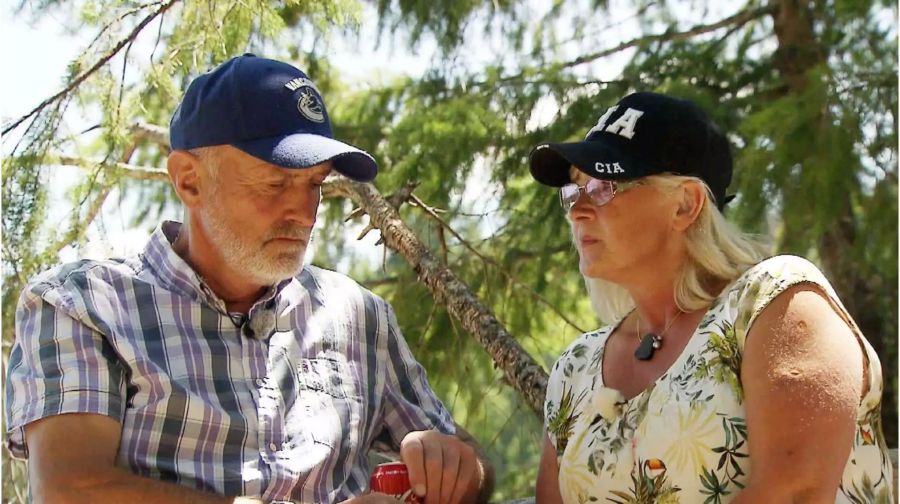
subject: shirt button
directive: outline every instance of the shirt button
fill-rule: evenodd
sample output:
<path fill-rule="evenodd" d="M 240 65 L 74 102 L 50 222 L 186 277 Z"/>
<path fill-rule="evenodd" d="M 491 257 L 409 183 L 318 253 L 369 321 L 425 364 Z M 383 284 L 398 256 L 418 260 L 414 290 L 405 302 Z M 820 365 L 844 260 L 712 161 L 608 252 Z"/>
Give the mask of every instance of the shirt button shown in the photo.
<path fill-rule="evenodd" d="M 260 378 L 254 380 L 255 383 L 258 388 L 262 388 L 264 383 L 264 379 Z"/>
<path fill-rule="evenodd" d="M 270 443 L 268 446 L 270 450 L 270 451 L 274 452 L 277 451 L 278 446 L 274 443 Z"/>

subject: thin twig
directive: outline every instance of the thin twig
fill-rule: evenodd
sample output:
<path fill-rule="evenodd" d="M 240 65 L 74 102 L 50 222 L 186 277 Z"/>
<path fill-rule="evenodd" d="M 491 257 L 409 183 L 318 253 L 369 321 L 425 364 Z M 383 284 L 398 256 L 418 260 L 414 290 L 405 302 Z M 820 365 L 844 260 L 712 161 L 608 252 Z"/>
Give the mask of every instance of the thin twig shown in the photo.
<path fill-rule="evenodd" d="M 668 31 L 661 34 L 655 34 L 630 40 L 612 48 L 579 57 L 562 65 L 563 69 L 579 65 L 617 53 L 623 50 L 650 42 L 684 40 L 702 34 L 714 31 L 724 27 L 733 26 L 740 26 L 752 20 L 774 12 L 777 8 L 774 4 L 755 9 L 747 9 L 714 23 L 697 25 L 684 31 Z"/>
<path fill-rule="evenodd" d="M 370 289 L 381 286 L 386 285 L 392 285 L 396 284 L 400 279 L 396 276 L 391 276 L 389 277 L 384 277 L 360 282 L 365 288 Z"/>
<path fill-rule="evenodd" d="M 165 149 L 169 149 L 168 130 L 161 126 L 153 125 L 140 122 L 131 127 L 131 132 L 134 139 L 146 139 L 159 145 Z"/>
<path fill-rule="evenodd" d="M 684 31 L 669 31 L 659 34 L 654 34 L 636 38 L 622 43 L 614 47 L 590 54 L 584 55 L 554 67 L 558 69 L 569 68 L 593 61 L 622 51 L 633 47 L 652 42 L 683 40 L 702 34 L 714 31 L 724 27 L 735 26 L 741 26 L 755 19 L 774 12 L 778 7 L 773 4 L 755 9 L 747 9 L 713 23 L 696 25 Z M 499 79 L 500 83 L 519 80 L 527 73 L 523 72 Z M 488 82 L 475 82 L 472 86 L 481 86 L 488 85 Z M 489 84 L 496 87 L 496 82 Z"/>
<path fill-rule="evenodd" d="M 485 447 L 486 449 L 493 447 L 503 432 L 514 418 L 518 418 L 517 414 L 521 410 L 522 404 L 521 402 L 517 402 L 513 411 L 509 416 L 504 423 L 496 433 L 489 443 Z"/>
<path fill-rule="evenodd" d="M 3 129 L 2 134 L 7 134 L 26 120 L 42 111 L 46 107 L 68 94 L 82 83 L 86 79 L 107 63 L 123 48 L 131 43 L 143 29 L 149 23 L 158 16 L 166 11 L 181 0 L 170 0 L 144 19 L 131 31 L 127 37 L 119 41 L 110 52 L 106 54 L 89 69 L 77 77 L 68 85 L 62 90 L 51 97 L 45 100 L 32 110 Z"/>
<path fill-rule="evenodd" d="M 411 195 L 410 198 L 413 204 L 421 208 L 430 216 L 438 222 L 442 227 L 446 229 L 461 243 L 484 262 L 489 264 L 496 268 L 513 283 L 526 289 L 537 301 L 550 309 L 569 325 L 581 333 L 586 332 L 567 317 L 557 308 L 528 285 L 520 280 L 504 268 L 492 258 L 485 256 L 460 235 L 447 223 L 429 206 L 424 203 L 416 195 Z"/>
<path fill-rule="evenodd" d="M 112 27 L 126 18 L 138 13 L 139 12 L 153 6 L 163 3 L 158 1 L 147 4 L 142 4 L 130 10 L 123 13 L 119 17 L 103 26 L 98 32 L 97 34 L 85 48 L 85 52 L 91 48 L 101 39 L 102 35 Z"/>
<path fill-rule="evenodd" d="M 141 180 L 168 181 L 168 171 L 159 168 L 138 166 L 126 163 L 117 162 L 115 163 L 106 163 L 105 168 L 117 174 L 131 178 Z M 67 166 L 73 166 L 86 169 L 90 169 L 95 167 L 103 162 L 72 156 L 58 156 L 48 155 L 46 159 L 45 163 L 49 165 L 56 164 Z"/>

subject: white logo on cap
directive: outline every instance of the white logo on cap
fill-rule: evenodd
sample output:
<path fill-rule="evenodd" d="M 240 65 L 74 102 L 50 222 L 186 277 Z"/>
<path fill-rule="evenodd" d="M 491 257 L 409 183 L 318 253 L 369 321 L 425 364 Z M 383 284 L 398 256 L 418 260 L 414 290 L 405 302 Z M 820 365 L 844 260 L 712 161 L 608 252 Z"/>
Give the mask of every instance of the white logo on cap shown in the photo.
<path fill-rule="evenodd" d="M 595 126 L 587 133 L 586 138 L 595 132 L 600 131 L 604 131 L 616 134 L 629 139 L 633 138 L 637 122 L 644 112 L 633 108 L 629 108 L 613 123 L 607 127 L 606 123 L 611 115 L 618 109 L 618 106 L 613 106 L 604 114 L 600 118 Z"/>
<path fill-rule="evenodd" d="M 608 174 L 625 173 L 625 171 L 618 162 L 608 163 L 596 162 L 594 167 L 595 171 L 599 174 Z"/>
<path fill-rule="evenodd" d="M 297 108 L 302 115 L 313 122 L 321 123 L 325 121 L 324 111 L 324 107 L 318 95 L 311 86 L 304 86 L 300 92 L 300 97 L 297 103 Z"/>
<path fill-rule="evenodd" d="M 321 94 L 318 89 L 315 85 L 312 80 L 304 77 L 298 77 L 291 80 L 285 84 L 285 87 L 291 90 L 291 91 L 295 91 L 304 86 L 310 87 L 314 90 L 319 94 Z"/>

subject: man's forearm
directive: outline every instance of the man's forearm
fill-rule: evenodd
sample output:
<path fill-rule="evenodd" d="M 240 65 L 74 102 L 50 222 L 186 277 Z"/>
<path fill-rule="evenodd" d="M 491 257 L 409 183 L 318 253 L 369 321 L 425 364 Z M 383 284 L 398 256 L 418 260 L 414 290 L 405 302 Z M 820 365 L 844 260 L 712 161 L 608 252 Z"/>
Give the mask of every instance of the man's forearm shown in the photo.
<path fill-rule="evenodd" d="M 44 485 L 39 482 L 32 482 L 35 503 L 59 504 L 94 504 L 98 502 L 132 502 L 144 504 L 261 504 L 265 501 L 254 498 L 240 497 L 227 497 L 208 492 L 196 490 L 174 484 L 136 475 L 120 468 L 109 469 L 108 477 L 102 477 L 90 482 L 74 482 L 70 485 Z"/>

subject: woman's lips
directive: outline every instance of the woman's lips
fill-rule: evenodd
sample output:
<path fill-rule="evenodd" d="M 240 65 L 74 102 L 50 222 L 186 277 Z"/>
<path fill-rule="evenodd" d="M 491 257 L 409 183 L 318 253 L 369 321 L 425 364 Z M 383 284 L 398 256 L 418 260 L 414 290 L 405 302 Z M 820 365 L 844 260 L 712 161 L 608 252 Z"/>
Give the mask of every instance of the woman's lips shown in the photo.
<path fill-rule="evenodd" d="M 595 238 L 589 237 L 582 237 L 579 241 L 580 245 L 583 247 L 589 246 L 599 242 L 599 240 Z"/>

